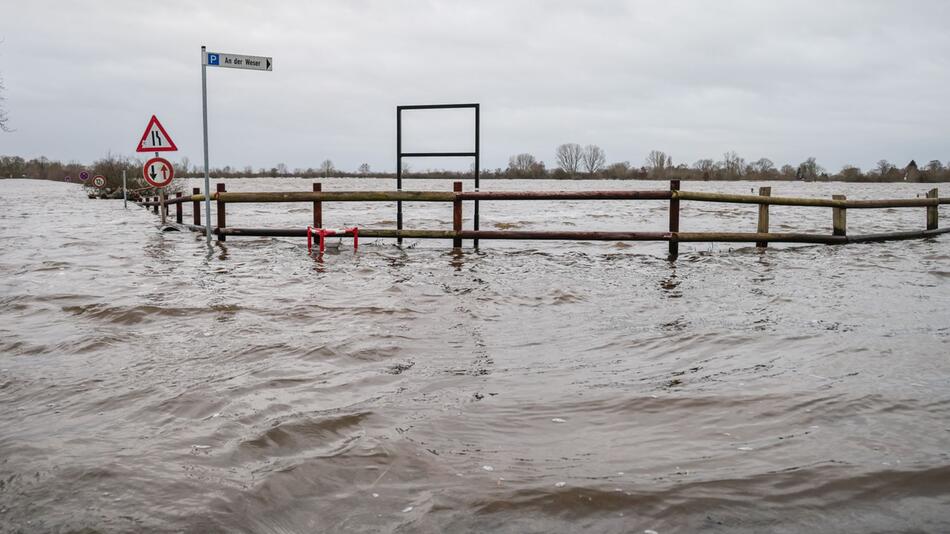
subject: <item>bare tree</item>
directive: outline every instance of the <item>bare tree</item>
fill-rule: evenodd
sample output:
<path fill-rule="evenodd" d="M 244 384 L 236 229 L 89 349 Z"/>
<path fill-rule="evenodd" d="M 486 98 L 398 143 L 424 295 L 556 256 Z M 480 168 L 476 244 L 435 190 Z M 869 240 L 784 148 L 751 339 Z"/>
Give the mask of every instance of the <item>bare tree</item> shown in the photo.
<path fill-rule="evenodd" d="M 362 163 L 359 167 L 358 172 L 363 175 L 368 175 L 370 172 L 370 166 L 366 163 Z"/>
<path fill-rule="evenodd" d="M 332 160 L 326 159 L 321 163 L 320 170 L 323 174 L 325 178 L 328 178 L 331 174 L 335 172 L 334 166 Z"/>
<path fill-rule="evenodd" d="M 598 145 L 587 145 L 584 149 L 582 156 L 583 164 L 588 174 L 592 175 L 603 169 L 606 163 L 606 154 Z"/>
<path fill-rule="evenodd" d="M 798 175 L 800 179 L 809 180 L 816 180 L 819 176 L 825 172 L 825 169 L 819 165 L 814 157 L 810 157 L 806 159 L 806 161 L 801 163 L 798 168 Z"/>
<path fill-rule="evenodd" d="M 547 174 L 545 163 L 542 161 L 536 161 L 530 166 L 529 171 L 529 175 L 533 178 L 543 178 Z"/>
<path fill-rule="evenodd" d="M 772 173 L 775 169 L 774 163 L 770 159 L 766 158 L 760 158 L 758 161 L 752 162 L 749 166 L 751 171 L 758 174 L 762 175 L 766 175 Z"/>
<path fill-rule="evenodd" d="M 884 176 L 896 168 L 895 166 L 891 164 L 887 159 L 883 159 L 878 161 L 876 165 L 876 169 L 881 176 Z"/>
<path fill-rule="evenodd" d="M 557 146 L 556 153 L 556 160 L 559 167 L 573 177 L 577 174 L 581 164 L 583 156 L 583 149 L 579 144 L 573 143 L 568 143 Z"/>
<path fill-rule="evenodd" d="M 645 161 L 645 165 L 651 176 L 656 177 L 661 177 L 665 176 L 667 170 L 672 168 L 673 166 L 672 158 L 662 151 L 656 150 L 651 150 Z"/>
<path fill-rule="evenodd" d="M 736 179 L 741 178 L 745 170 L 745 160 L 732 150 L 728 152 L 724 153 L 721 166 L 727 178 Z"/>
<path fill-rule="evenodd" d="M 9 127 L 9 119 L 6 111 L 3 104 L 5 100 L 3 93 L 5 89 L 2 78 L 0 78 L 0 131 L 6 132 L 10 132 L 14 131 Z"/>
<path fill-rule="evenodd" d="M 10 132 L 14 131 L 9 127 L 9 119 L 3 103 L 5 99 L 3 95 L 5 88 L 2 77 L 0 77 L 0 131 L 5 132 Z M 0 40 L 0 42 L 1 43 L 4 41 Z"/>
<path fill-rule="evenodd" d="M 190 173 L 190 161 L 187 156 L 183 156 L 180 161 L 180 167 L 181 169 L 180 176 L 184 177 Z"/>
<path fill-rule="evenodd" d="M 526 153 L 522 153 L 510 157 L 509 161 L 508 170 L 517 174 L 525 174 L 529 172 L 534 164 L 536 164 L 536 159 L 533 155 Z"/>
<path fill-rule="evenodd" d="M 533 155 L 526 153 L 522 153 L 511 157 L 509 160 L 509 166 L 505 172 L 513 176 L 531 178 L 541 178 L 545 175 L 546 171 L 544 162 L 538 161 Z"/>
<path fill-rule="evenodd" d="M 707 158 L 708 159 L 701 159 L 697 161 L 693 164 L 693 168 L 699 171 L 706 173 L 710 173 L 716 170 L 717 165 L 715 161 L 711 159 Z"/>
<path fill-rule="evenodd" d="M 618 162 L 613 163 L 606 167 L 606 173 L 608 177 L 616 179 L 622 179 L 627 177 L 631 167 L 629 161 Z"/>
<path fill-rule="evenodd" d="M 839 173 L 841 180 L 846 181 L 859 181 L 863 176 L 860 168 L 854 166 L 849 164 L 844 165 Z"/>

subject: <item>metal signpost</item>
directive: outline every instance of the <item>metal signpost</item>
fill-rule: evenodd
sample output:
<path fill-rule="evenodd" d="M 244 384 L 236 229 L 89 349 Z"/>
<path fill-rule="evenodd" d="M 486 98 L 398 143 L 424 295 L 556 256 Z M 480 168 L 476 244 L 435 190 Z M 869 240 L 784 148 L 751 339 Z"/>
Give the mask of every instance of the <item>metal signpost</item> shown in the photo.
<path fill-rule="evenodd" d="M 127 208 L 127 193 L 126 176 L 126 172 L 124 169 L 122 173 L 123 187 L 123 206 L 126 210 Z"/>
<path fill-rule="evenodd" d="M 273 61 L 271 57 L 219 53 L 207 51 L 205 46 L 201 46 L 202 74 L 203 139 L 204 161 L 204 191 L 207 245 L 211 245 L 210 189 L 208 136 L 207 89 L 207 76 L 206 72 L 208 66 L 265 71 L 272 71 Z"/>

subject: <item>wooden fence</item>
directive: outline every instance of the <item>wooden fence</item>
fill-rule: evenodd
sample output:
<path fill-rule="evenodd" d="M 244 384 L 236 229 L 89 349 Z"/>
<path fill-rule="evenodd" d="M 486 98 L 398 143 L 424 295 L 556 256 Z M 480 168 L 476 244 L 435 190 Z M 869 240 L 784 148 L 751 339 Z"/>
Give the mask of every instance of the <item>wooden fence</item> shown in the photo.
<path fill-rule="evenodd" d="M 453 247 L 461 247 L 463 239 L 486 239 L 586 241 L 668 241 L 670 261 L 677 259 L 679 242 L 750 242 L 763 249 L 771 242 L 839 245 L 843 244 L 932 237 L 950 231 L 938 228 L 938 205 L 950 203 L 950 198 L 940 198 L 935 187 L 923 198 L 876 200 L 849 200 L 843 195 L 835 195 L 830 199 L 771 196 L 771 187 L 761 187 L 757 196 L 685 191 L 680 190 L 680 180 L 672 180 L 669 190 L 638 191 L 634 190 L 600 191 L 462 191 L 462 182 L 454 182 L 452 191 L 322 191 L 321 183 L 313 183 L 313 192 L 227 192 L 224 183 L 219 183 L 210 199 L 216 202 L 217 226 L 211 230 L 220 242 L 231 236 L 307 237 L 308 228 L 251 228 L 227 226 L 226 204 L 231 203 L 277 203 L 310 202 L 313 207 L 313 229 L 323 228 L 323 202 L 432 202 L 453 204 L 453 224 L 451 230 L 425 229 L 384 229 L 358 228 L 359 236 L 367 238 L 445 239 L 453 241 Z M 661 232 L 617 231 L 516 231 L 466 230 L 462 229 L 463 201 L 543 201 L 590 200 L 669 201 L 669 229 Z M 680 232 L 680 203 L 684 201 L 758 205 L 758 224 L 755 232 Z M 852 209 L 879 209 L 884 208 L 925 208 L 924 229 L 872 234 L 847 235 L 847 210 Z M 773 205 L 832 208 L 832 233 L 777 233 L 769 231 L 769 208 Z M 174 198 L 155 197 L 138 204 L 161 212 L 164 223 L 168 206 L 175 206 L 175 226 L 204 234 L 206 228 L 201 225 L 200 203 L 205 199 L 197 187 L 189 197 L 178 192 Z M 190 202 L 192 206 L 193 223 L 183 223 L 183 205 Z"/>

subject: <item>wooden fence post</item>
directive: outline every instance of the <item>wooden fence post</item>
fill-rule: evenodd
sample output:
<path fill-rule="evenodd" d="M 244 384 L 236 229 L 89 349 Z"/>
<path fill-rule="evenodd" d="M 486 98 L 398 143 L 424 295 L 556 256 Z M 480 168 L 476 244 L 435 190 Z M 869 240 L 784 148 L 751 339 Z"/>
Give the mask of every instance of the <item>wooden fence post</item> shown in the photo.
<path fill-rule="evenodd" d="M 769 204 L 759 204 L 758 211 L 758 220 L 757 233 L 769 233 Z M 759 192 L 759 196 L 770 196 L 771 192 L 771 187 L 760 187 Z M 765 248 L 769 245 L 767 241 L 760 241 L 755 243 L 757 248 Z"/>
<path fill-rule="evenodd" d="M 152 199 L 154 203 L 153 206 L 153 212 L 156 214 L 160 213 L 159 212 L 159 207 L 158 203 L 160 197 L 156 196 L 152 198 Z"/>
<path fill-rule="evenodd" d="M 322 201 L 313 201 L 313 228 L 323 228 L 322 215 Z M 322 184 L 318 182 L 313 183 L 313 192 L 318 192 L 322 191 Z"/>
<path fill-rule="evenodd" d="M 833 235 L 838 236 L 847 236 L 847 225 L 846 208 L 833 208 Z M 833 195 L 832 200 L 846 200 L 846 195 Z"/>
<path fill-rule="evenodd" d="M 453 230 L 456 234 L 458 236 L 462 229 L 462 202 L 460 196 L 458 194 L 453 201 Z M 453 248 L 460 249 L 462 246 L 462 238 L 456 236 L 453 240 Z M 453 191 L 459 194 L 462 190 L 462 182 L 456 181 L 453 185 Z"/>
<path fill-rule="evenodd" d="M 679 219 L 680 203 L 679 199 L 674 197 L 670 201 L 669 224 L 669 231 L 671 235 L 669 243 L 669 261 L 675 261 L 678 256 L 678 239 L 677 234 L 679 231 Z M 670 180 L 670 190 L 675 193 L 680 189 L 680 180 Z"/>
<path fill-rule="evenodd" d="M 226 226 L 226 212 L 225 208 L 226 204 L 222 200 L 218 199 L 217 204 L 217 226 L 219 230 L 217 238 L 218 241 L 226 241 L 226 236 L 220 233 Z M 226 192 L 225 183 L 216 183 L 216 192 L 221 193 Z"/>
<path fill-rule="evenodd" d="M 938 205 L 934 205 L 932 206 L 927 206 L 926 218 L 927 226 L 926 225 L 927 230 L 934 230 L 938 229 Z M 926 197 L 935 199 L 939 198 L 938 192 L 938 188 L 933 188 L 927 193 Z"/>
<path fill-rule="evenodd" d="M 201 226 L 201 219 L 200 208 L 201 202 L 197 200 L 193 200 L 193 224 L 196 226 Z M 201 194 L 200 188 L 194 187 L 191 195 L 196 196 Z"/>
<path fill-rule="evenodd" d="M 181 224 L 183 221 L 183 209 L 181 200 L 182 194 L 181 192 L 176 192 L 176 199 L 180 200 L 176 203 L 176 223 Z"/>

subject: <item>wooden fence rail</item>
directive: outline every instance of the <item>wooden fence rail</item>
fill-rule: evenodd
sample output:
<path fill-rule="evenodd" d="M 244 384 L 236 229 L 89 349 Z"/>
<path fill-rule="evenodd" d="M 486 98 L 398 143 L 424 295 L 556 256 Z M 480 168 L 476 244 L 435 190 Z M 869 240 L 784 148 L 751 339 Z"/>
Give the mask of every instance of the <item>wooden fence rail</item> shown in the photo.
<path fill-rule="evenodd" d="M 929 191 L 923 199 L 848 200 L 844 195 L 835 195 L 830 199 L 771 196 L 771 187 L 760 188 L 758 196 L 682 191 L 679 180 L 672 180 L 668 191 L 643 191 L 629 190 L 607 191 L 476 191 L 463 192 L 461 182 L 454 182 L 452 191 L 322 191 L 321 183 L 313 183 L 313 192 L 227 192 L 224 183 L 219 183 L 211 198 L 217 205 L 217 227 L 211 230 L 221 242 L 230 236 L 307 237 L 307 228 L 248 228 L 227 226 L 226 205 L 230 203 L 261 203 L 310 202 L 313 206 L 313 228 L 323 228 L 323 202 L 440 202 L 453 204 L 452 230 L 398 229 L 359 229 L 359 236 L 367 238 L 432 239 L 452 240 L 453 247 L 461 247 L 463 239 L 597 241 L 668 241 L 670 260 L 677 259 L 679 242 L 749 242 L 763 249 L 771 242 L 822 244 L 830 245 L 933 237 L 950 231 L 938 228 L 938 205 L 950 203 L 950 198 L 940 198 L 936 188 Z M 462 230 L 463 202 L 469 200 L 494 201 L 633 200 L 669 200 L 669 228 L 666 232 L 528 231 Z M 684 201 L 758 205 L 757 232 L 680 232 L 680 204 Z M 926 208 L 925 229 L 873 234 L 847 235 L 847 209 Z M 769 209 L 771 205 L 832 208 L 832 234 L 798 233 L 774 233 L 769 231 Z M 164 213 L 167 206 L 176 205 L 175 226 L 202 233 L 207 230 L 201 225 L 200 204 L 205 198 L 195 187 L 190 196 L 176 194 L 174 198 L 154 197 L 138 204 Z M 183 204 L 192 202 L 193 224 L 183 224 Z"/>

